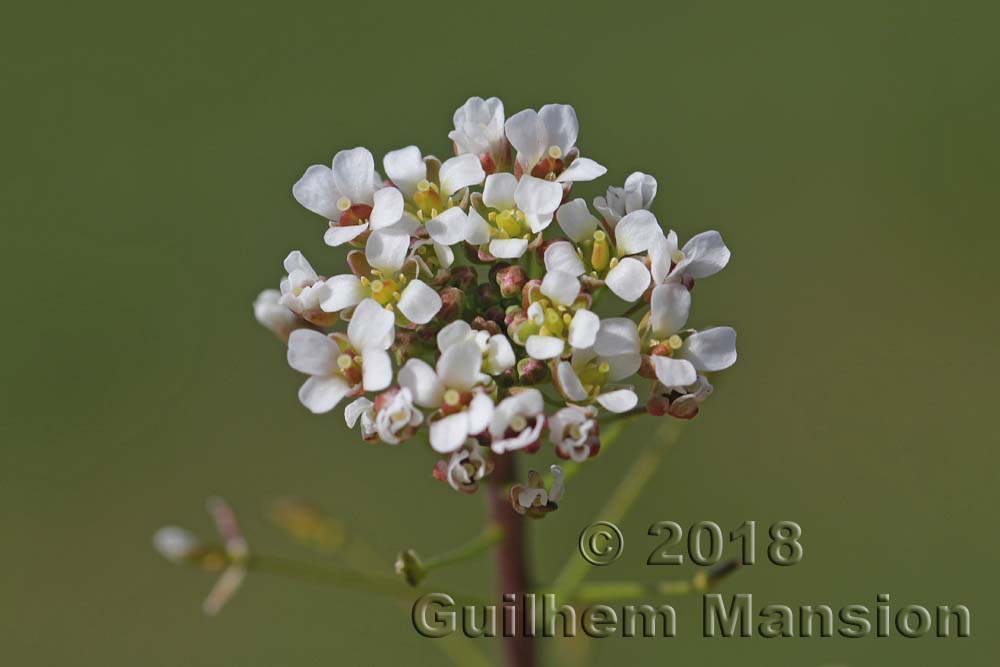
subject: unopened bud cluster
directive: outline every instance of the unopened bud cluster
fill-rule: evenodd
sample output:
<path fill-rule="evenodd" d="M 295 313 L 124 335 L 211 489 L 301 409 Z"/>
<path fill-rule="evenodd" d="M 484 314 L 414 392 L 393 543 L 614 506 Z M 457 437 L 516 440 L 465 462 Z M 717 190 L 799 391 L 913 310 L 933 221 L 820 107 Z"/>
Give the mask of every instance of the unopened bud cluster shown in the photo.
<path fill-rule="evenodd" d="M 687 326 L 693 282 L 722 270 L 731 256 L 718 231 L 702 232 L 681 245 L 675 232 L 663 230 L 651 210 L 658 186 L 654 177 L 637 171 L 591 203 L 572 196 L 574 184 L 599 178 L 608 171 L 577 148 L 579 128 L 574 108 L 563 104 L 523 110 L 506 119 L 501 100 L 472 97 L 455 112 L 451 140 L 455 155 L 443 161 L 411 145 L 385 154 L 382 179 L 371 152 L 362 147 L 337 152 L 331 166 L 311 165 L 291 189 L 296 201 L 328 222 L 323 239 L 330 246 L 348 248 L 346 270 L 321 276 L 298 250 L 287 256 L 279 289 L 264 290 L 253 305 L 258 320 L 287 342 L 289 366 L 308 376 L 298 393 L 301 404 L 314 413 L 327 413 L 345 401 L 344 418 L 365 440 L 397 445 L 425 431 L 432 448 L 444 457 L 433 469 L 434 476 L 461 492 L 472 493 L 493 468 L 492 457 L 516 451 L 537 452 L 548 439 L 557 457 L 582 462 L 600 450 L 600 418 L 607 413 L 645 412 L 689 420 L 713 390 L 705 374 L 727 368 L 736 361 L 735 332 L 730 326 L 695 330 Z M 532 515 L 551 511 L 560 492 L 540 488 L 537 477 L 511 495 L 514 508 Z M 595 303 L 607 291 L 609 303 L 619 316 L 597 315 Z M 644 385 L 648 397 L 641 407 L 636 384 Z"/>

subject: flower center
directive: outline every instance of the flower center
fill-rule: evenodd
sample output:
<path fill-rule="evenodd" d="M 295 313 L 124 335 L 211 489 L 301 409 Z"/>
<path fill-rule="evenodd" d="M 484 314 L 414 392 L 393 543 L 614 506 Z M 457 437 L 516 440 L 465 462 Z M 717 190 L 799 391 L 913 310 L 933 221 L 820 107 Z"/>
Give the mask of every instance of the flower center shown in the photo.
<path fill-rule="evenodd" d="M 674 334 L 667 340 L 667 344 L 672 350 L 676 350 L 681 348 L 683 344 L 683 340 L 678 334 Z"/>
<path fill-rule="evenodd" d="M 352 366 L 353 362 L 351 355 L 345 353 L 340 355 L 339 355 L 336 362 L 338 367 L 341 371 L 345 371 Z"/>
<path fill-rule="evenodd" d="M 553 145 L 548 148 L 548 155 L 554 159 L 558 159 L 562 157 L 562 152 L 560 147 Z"/>
<path fill-rule="evenodd" d="M 445 404 L 449 406 L 454 407 L 460 404 L 461 400 L 461 396 L 458 391 L 453 389 L 449 389 L 444 393 L 443 400 Z"/>
<path fill-rule="evenodd" d="M 488 215 L 489 222 L 493 223 L 497 236 L 502 239 L 521 238 L 527 238 L 530 234 L 530 227 L 527 226 L 525 216 L 523 212 L 516 208 L 499 211 L 491 211 Z"/>
<path fill-rule="evenodd" d="M 510 421 L 510 428 L 515 431 L 520 432 L 527 428 L 528 424 L 526 419 L 520 415 L 515 415 Z"/>
<path fill-rule="evenodd" d="M 682 251 L 678 250 L 674 250 L 671 254 L 671 259 L 674 264 L 678 264 L 683 261 L 686 257 Z"/>

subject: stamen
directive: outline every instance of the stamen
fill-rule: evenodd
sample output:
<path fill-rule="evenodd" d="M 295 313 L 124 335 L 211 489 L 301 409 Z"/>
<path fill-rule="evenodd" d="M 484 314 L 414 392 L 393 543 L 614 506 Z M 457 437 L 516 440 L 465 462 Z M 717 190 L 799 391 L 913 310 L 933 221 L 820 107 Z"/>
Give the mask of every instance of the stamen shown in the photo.
<path fill-rule="evenodd" d="M 430 182 L 424 179 L 417 183 L 417 189 L 422 192 L 427 192 L 431 186 Z"/>

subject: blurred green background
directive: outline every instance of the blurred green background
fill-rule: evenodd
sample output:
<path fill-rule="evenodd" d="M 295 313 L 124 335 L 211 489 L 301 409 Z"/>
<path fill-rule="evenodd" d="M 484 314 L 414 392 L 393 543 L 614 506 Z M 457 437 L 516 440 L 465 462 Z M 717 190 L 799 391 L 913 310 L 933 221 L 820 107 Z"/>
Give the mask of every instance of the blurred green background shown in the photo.
<path fill-rule="evenodd" d="M 551 3 L 412 4 L 66 3 L 9 6 L 0 28 L 4 309 L 0 393 L 0 523 L 0 654 L 5 665 L 218 665 L 443 664 L 443 657 L 388 600 L 254 574 L 219 618 L 203 618 L 198 607 L 213 578 L 165 563 L 149 547 L 154 528 L 172 522 L 212 536 L 202 500 L 218 492 L 236 504 L 253 548 L 307 558 L 260 517 L 270 497 L 295 492 L 341 516 L 382 555 L 386 569 L 402 546 L 430 554 L 458 544 L 482 523 L 482 496 L 463 497 L 428 476 L 433 457 L 419 447 L 363 445 L 336 414 L 314 418 L 295 399 L 301 377 L 287 367 L 281 345 L 253 321 L 250 304 L 259 289 L 277 285 L 286 252 L 301 248 L 321 273 L 336 272 L 343 255 L 322 245 L 323 222 L 294 203 L 289 188 L 309 163 L 325 163 L 341 148 L 365 145 L 377 154 L 412 143 L 443 156 L 452 113 L 469 95 L 500 95 L 509 113 L 555 101 L 576 105 L 584 153 L 611 167 L 601 185 L 577 189 L 589 198 L 638 168 L 660 180 L 654 212 L 684 238 L 709 227 L 721 230 L 735 255 L 725 272 L 699 285 L 692 322 L 738 327 L 740 357 L 623 526 L 626 556 L 591 580 L 673 576 L 643 563 L 656 542 L 644 533 L 653 520 L 715 520 L 728 530 L 744 520 L 796 520 L 804 527 L 805 558 L 796 568 L 760 565 L 737 572 L 723 590 L 754 593 L 757 603 L 874 604 L 876 592 L 890 592 L 894 603 L 965 603 L 973 612 L 972 639 L 700 639 L 700 600 L 677 600 L 681 638 L 589 642 L 593 664 L 626 656 L 635 664 L 772 665 L 996 664 L 997 527 L 997 261 L 998 5 L 990 2 L 670 2 L 641 4 Z M 554 574 L 649 431 L 634 430 L 630 441 L 591 462 L 569 488 L 561 511 L 532 527 L 540 577 Z M 442 588 L 492 590 L 491 562 L 481 558 L 427 582 Z"/>

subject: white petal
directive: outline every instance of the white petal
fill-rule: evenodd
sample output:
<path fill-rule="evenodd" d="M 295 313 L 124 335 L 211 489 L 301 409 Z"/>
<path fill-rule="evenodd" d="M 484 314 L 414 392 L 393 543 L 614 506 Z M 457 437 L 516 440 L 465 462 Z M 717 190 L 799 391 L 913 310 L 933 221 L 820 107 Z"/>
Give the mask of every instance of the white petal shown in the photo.
<path fill-rule="evenodd" d="M 556 241 L 547 247 L 544 254 L 544 264 L 547 271 L 558 271 L 570 274 L 574 276 L 580 276 L 586 271 L 585 266 L 574 245 L 566 241 Z"/>
<path fill-rule="evenodd" d="M 597 332 L 600 326 L 600 320 L 598 316 L 589 310 L 578 310 L 575 314 L 570 324 L 568 336 L 568 341 L 571 346 L 575 348 L 588 348 L 595 344 Z"/>
<path fill-rule="evenodd" d="M 631 212 L 640 208 L 649 209 L 655 198 L 657 190 L 657 181 L 653 176 L 640 172 L 634 172 L 627 177 L 624 185 L 624 189 L 626 193 L 626 212 Z M 633 193 L 637 197 L 635 202 L 632 198 Z"/>
<path fill-rule="evenodd" d="M 469 339 L 472 335 L 472 328 L 468 323 L 462 320 L 455 320 L 442 328 L 438 333 L 436 339 L 438 349 L 442 352 L 453 345 Z"/>
<path fill-rule="evenodd" d="M 611 357 L 628 353 L 634 351 L 638 351 L 639 339 L 636 324 L 628 318 L 608 318 L 601 321 L 594 346 L 594 352 L 603 357 Z"/>
<path fill-rule="evenodd" d="M 415 146 L 410 146 L 387 153 L 382 161 L 388 178 L 408 199 L 412 199 L 418 183 L 426 178 L 426 165 L 419 149 Z"/>
<path fill-rule="evenodd" d="M 355 309 L 348 327 L 347 334 L 350 341 L 355 350 L 360 351 L 371 349 L 385 350 L 389 348 L 393 342 L 395 330 L 393 315 L 371 298 L 366 298 Z"/>
<path fill-rule="evenodd" d="M 533 335 L 528 337 L 526 344 L 526 350 L 531 357 L 540 360 L 545 360 L 558 357 L 564 352 L 564 342 L 560 339 L 555 337 L 538 335 Z"/>
<path fill-rule="evenodd" d="M 482 352 L 477 344 L 470 340 L 453 345 L 443 352 L 437 363 L 437 373 L 443 384 L 447 387 L 459 390 L 470 390 L 479 382 L 482 362 Z"/>
<path fill-rule="evenodd" d="M 553 217 L 552 213 L 537 214 L 535 213 L 525 213 L 525 219 L 532 233 L 537 234 L 548 228 L 552 221 Z"/>
<path fill-rule="evenodd" d="M 392 381 L 392 368 L 390 356 L 387 352 L 381 349 L 366 349 L 363 354 L 362 368 L 363 374 L 363 387 L 365 391 L 380 391 L 388 387 Z"/>
<path fill-rule="evenodd" d="M 608 287 L 620 298 L 626 301 L 633 302 L 640 298 L 649 286 L 651 280 L 649 272 L 643 262 L 631 257 L 626 257 L 619 261 L 615 267 L 610 270 L 605 280 Z"/>
<path fill-rule="evenodd" d="M 469 434 L 476 435 L 484 431 L 488 426 L 492 418 L 494 411 L 494 405 L 492 400 L 486 393 L 480 392 L 473 397 L 468 408 L 468 412 L 469 418 L 468 422 Z"/>
<path fill-rule="evenodd" d="M 464 240 L 473 245 L 483 245 L 489 242 L 490 238 L 490 226 L 486 221 L 474 208 L 470 206 L 465 223 L 465 236 Z"/>
<path fill-rule="evenodd" d="M 323 165 L 312 165 L 293 186 L 292 193 L 297 202 L 307 209 L 324 217 L 329 220 L 338 220 L 342 212 L 337 207 L 337 200 L 342 196 L 336 187 L 331 169 Z"/>
<path fill-rule="evenodd" d="M 350 384 L 341 376 L 315 376 L 309 378 L 300 388 L 298 395 L 300 402 L 313 413 L 320 414 L 328 412 L 336 406 L 351 390 Z"/>
<path fill-rule="evenodd" d="M 535 110 L 531 109 L 526 109 L 508 118 L 505 125 L 507 139 L 517 152 L 517 158 L 527 172 L 535 166 L 547 148 L 547 131 L 544 123 Z"/>
<path fill-rule="evenodd" d="M 433 240 L 442 245 L 449 246 L 461 242 L 465 237 L 467 232 L 466 221 L 467 215 L 460 207 L 455 206 L 442 212 L 436 217 L 426 223 L 427 230 Z"/>
<path fill-rule="evenodd" d="M 696 369 L 706 371 L 715 371 L 724 369 L 733 365 L 738 357 L 735 347 L 736 333 L 732 327 L 716 327 L 695 333 L 686 339 L 680 353 L 681 358 L 690 361 Z M 693 379 L 685 385 L 693 383 Z"/>
<path fill-rule="evenodd" d="M 499 210 L 512 209 L 515 205 L 514 194 L 517 187 L 517 180 L 512 173 L 497 173 L 486 177 L 483 193 L 483 202 L 487 207 Z"/>
<path fill-rule="evenodd" d="M 300 251 L 296 250 L 289 253 L 286 257 L 283 263 L 283 267 L 292 280 L 292 284 L 297 284 L 302 280 L 315 279 L 318 277 L 315 271 L 311 265 Z M 297 278 L 292 276 L 298 276 Z"/>
<path fill-rule="evenodd" d="M 635 392 L 629 389 L 620 389 L 599 395 L 596 400 L 600 405 L 611 412 L 620 413 L 630 410 L 636 406 L 638 402 L 638 397 Z"/>
<path fill-rule="evenodd" d="M 525 239 L 495 239 L 489 242 L 488 250 L 491 255 L 497 258 L 506 259 L 515 259 L 521 257 L 527 249 L 529 242 Z"/>
<path fill-rule="evenodd" d="M 664 385 L 668 387 L 684 387 L 696 381 L 697 377 L 697 371 L 690 361 L 654 355 L 650 357 L 657 379 Z"/>
<path fill-rule="evenodd" d="M 421 280 L 412 280 L 401 293 L 397 306 L 400 312 L 411 322 L 418 324 L 424 324 L 430 321 L 442 307 L 442 301 L 440 296 L 436 291 Z"/>
<path fill-rule="evenodd" d="M 335 365 L 335 359 L 339 349 L 335 343 L 326 335 L 311 329 L 297 329 L 290 334 L 288 342 L 287 360 L 290 366 L 297 371 L 311 375 L 327 375 L 333 372 Z"/>
<path fill-rule="evenodd" d="M 322 309 L 326 312 L 338 312 L 348 307 L 356 305 L 362 301 L 367 295 L 367 290 L 362 284 L 359 278 L 351 274 L 344 274 L 332 277 L 326 281 L 326 297 L 320 304 Z"/>
<path fill-rule="evenodd" d="M 436 452 L 444 454 L 453 452 L 462 447 L 469 434 L 469 415 L 465 412 L 460 412 L 435 421 L 430 424 L 430 442 L 432 447 Z"/>
<path fill-rule="evenodd" d="M 374 194 L 374 205 L 369 221 L 372 229 L 382 229 L 393 225 L 402 218 L 404 210 L 404 200 L 400 191 L 392 187 L 388 187 L 377 190 Z"/>
<path fill-rule="evenodd" d="M 598 221 L 590 212 L 585 199 L 578 198 L 561 205 L 555 214 L 558 224 L 570 239 L 577 243 L 591 238 L 598 227 Z"/>
<path fill-rule="evenodd" d="M 615 235 L 616 247 L 619 255 L 629 255 L 641 253 L 646 251 L 663 236 L 663 232 L 653 214 L 646 210 L 641 209 L 628 214 L 620 220 L 615 228 Z"/>
<path fill-rule="evenodd" d="M 571 105 L 555 104 L 550 104 L 542 107 L 538 114 L 546 129 L 547 143 L 559 147 L 563 155 L 567 155 L 575 145 L 579 130 L 579 123 L 574 109 Z"/>
<path fill-rule="evenodd" d="M 685 259 L 680 262 L 676 270 L 697 279 L 712 275 L 722 270 L 727 264 L 731 255 L 720 234 L 713 230 L 701 233 L 691 238 L 682 249 Z"/>
<path fill-rule="evenodd" d="M 333 178 L 336 188 L 354 204 L 372 204 L 375 185 L 374 159 L 369 151 L 362 147 L 341 151 L 335 155 L 332 166 Z"/>
<path fill-rule="evenodd" d="M 680 331 L 687 322 L 691 301 L 691 295 L 687 288 L 680 284 L 674 283 L 668 283 L 655 287 L 651 296 L 651 332 L 658 338 L 666 338 Z"/>
<path fill-rule="evenodd" d="M 410 235 L 398 232 L 393 228 L 376 231 L 371 233 L 366 242 L 365 253 L 366 258 L 371 267 L 387 273 L 395 273 L 403 264 L 410 247 Z"/>
<path fill-rule="evenodd" d="M 669 274 L 671 266 L 673 253 L 677 250 L 677 237 L 675 232 L 671 230 L 665 237 L 657 239 L 649 249 L 649 255 L 652 275 L 654 283 L 659 284 L 664 282 L 667 278 Z"/>
<path fill-rule="evenodd" d="M 366 412 L 373 407 L 372 401 L 363 397 L 359 397 L 346 406 L 344 413 L 345 421 L 349 428 L 354 428 L 359 418 Z"/>
<path fill-rule="evenodd" d="M 542 281 L 540 288 L 541 293 L 549 298 L 557 305 L 569 306 L 573 304 L 580 292 L 581 288 L 580 282 L 573 274 L 560 271 L 548 271 Z"/>
<path fill-rule="evenodd" d="M 486 356 L 489 364 L 488 372 L 495 374 L 501 373 L 513 367 L 516 363 L 516 357 L 512 346 L 508 338 L 502 334 L 497 334 L 489 337 Z"/>
<path fill-rule="evenodd" d="M 435 408 L 441 405 L 441 399 L 444 389 L 437 375 L 432 367 L 421 359 L 412 358 L 398 371 L 398 380 L 400 385 L 410 391 L 416 404 L 426 408 Z"/>
<path fill-rule="evenodd" d="M 569 361 L 563 361 L 558 364 L 556 372 L 560 389 L 562 394 L 567 400 L 574 401 L 582 401 L 587 399 L 587 393 Z"/>
<path fill-rule="evenodd" d="M 453 264 L 455 257 L 453 250 L 448 246 L 433 242 L 433 248 L 438 261 L 442 267 L 447 268 Z"/>
<path fill-rule="evenodd" d="M 525 174 L 518 183 L 514 195 L 515 203 L 519 209 L 527 214 L 546 215 L 554 213 L 563 197 L 563 188 L 559 184 L 546 180 L 533 177 Z"/>
<path fill-rule="evenodd" d="M 642 358 L 637 349 L 622 354 L 602 357 L 603 360 L 609 365 L 608 378 L 609 381 L 619 381 L 635 374 L 641 366 Z"/>
<path fill-rule="evenodd" d="M 587 158 L 579 157 L 573 161 L 569 167 L 565 170 L 556 178 L 556 182 L 584 182 L 591 181 L 603 175 L 607 172 L 607 168 L 593 160 Z"/>
<path fill-rule="evenodd" d="M 439 182 L 441 195 L 446 199 L 463 188 L 482 183 L 486 176 L 478 156 L 473 154 L 464 154 L 446 160 L 440 167 Z"/>
<path fill-rule="evenodd" d="M 336 247 L 353 240 L 368 230 L 369 224 L 364 223 L 357 225 L 350 225 L 342 226 L 338 225 L 330 226 L 326 231 L 324 235 L 324 241 L 328 246 Z"/>

